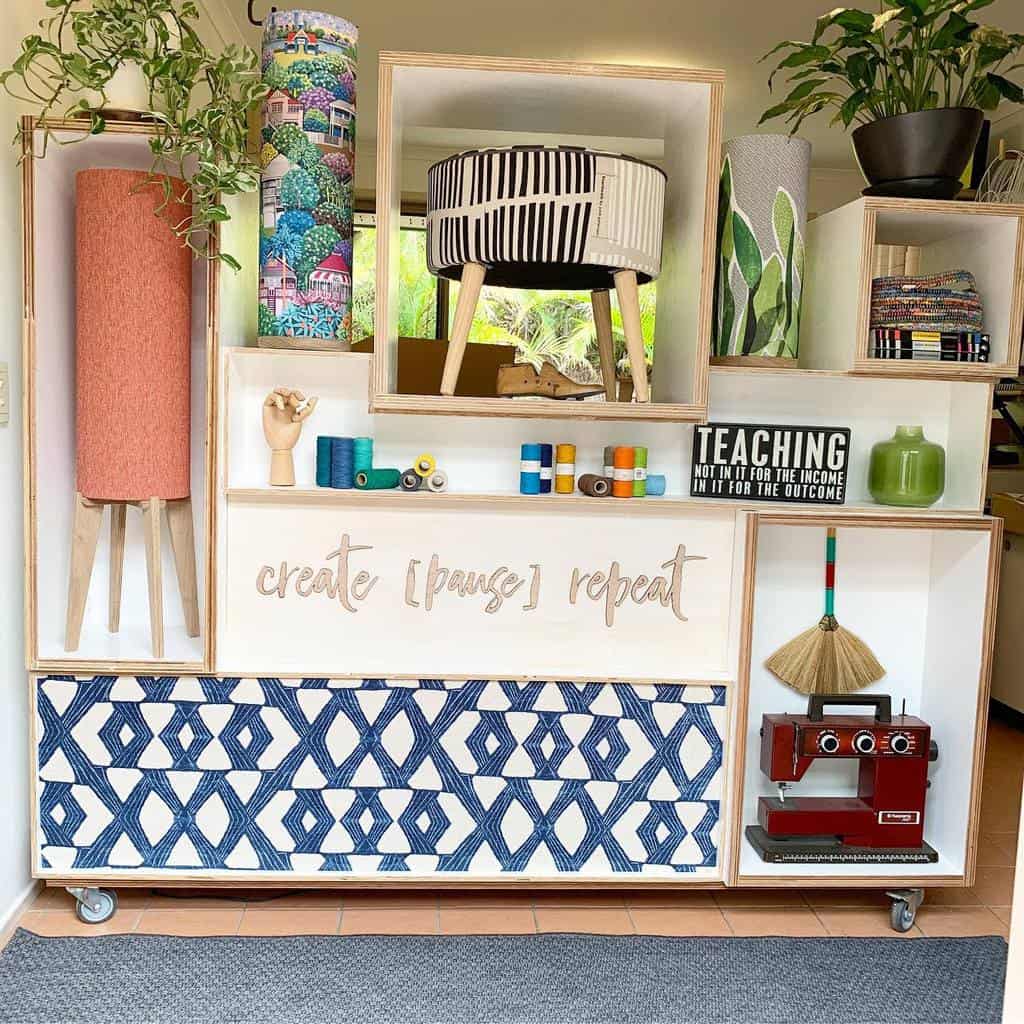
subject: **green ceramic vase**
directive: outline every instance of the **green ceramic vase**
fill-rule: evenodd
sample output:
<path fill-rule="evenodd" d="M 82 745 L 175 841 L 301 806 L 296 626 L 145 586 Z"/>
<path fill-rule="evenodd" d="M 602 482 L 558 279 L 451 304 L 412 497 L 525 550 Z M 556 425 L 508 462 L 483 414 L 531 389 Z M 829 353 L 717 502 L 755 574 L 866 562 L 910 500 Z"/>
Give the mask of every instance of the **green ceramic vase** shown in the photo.
<path fill-rule="evenodd" d="M 943 495 L 945 480 L 945 452 L 941 445 L 925 439 L 922 426 L 898 426 L 892 439 L 874 444 L 871 452 L 869 474 L 869 490 L 873 498 L 880 504 L 909 507 L 928 507 Z"/>

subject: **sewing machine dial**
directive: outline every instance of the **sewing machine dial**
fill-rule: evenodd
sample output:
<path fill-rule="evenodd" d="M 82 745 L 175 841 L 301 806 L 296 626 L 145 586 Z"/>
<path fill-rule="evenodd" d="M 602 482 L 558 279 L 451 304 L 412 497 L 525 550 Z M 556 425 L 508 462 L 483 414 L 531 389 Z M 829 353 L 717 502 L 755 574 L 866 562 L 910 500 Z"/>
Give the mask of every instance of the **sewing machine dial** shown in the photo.
<path fill-rule="evenodd" d="M 896 754 L 906 754 L 911 751 L 913 744 L 913 739 L 909 734 L 902 732 L 898 732 L 891 735 L 889 739 L 889 747 L 892 752 Z"/>
<path fill-rule="evenodd" d="M 833 754 L 837 753 L 840 747 L 840 740 L 837 732 L 833 730 L 824 730 L 817 736 L 817 746 L 819 751 L 826 754 Z"/>
<path fill-rule="evenodd" d="M 856 752 L 863 755 L 873 753 L 876 748 L 876 740 L 874 734 L 868 730 L 861 730 L 853 737 L 853 746 Z"/>

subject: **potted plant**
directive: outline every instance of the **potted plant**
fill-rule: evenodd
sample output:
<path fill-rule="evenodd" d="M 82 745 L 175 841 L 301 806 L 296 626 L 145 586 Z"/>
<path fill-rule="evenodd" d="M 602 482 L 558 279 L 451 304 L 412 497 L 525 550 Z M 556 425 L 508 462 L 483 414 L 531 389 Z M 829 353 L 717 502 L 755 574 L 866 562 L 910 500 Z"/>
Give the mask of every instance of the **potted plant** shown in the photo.
<path fill-rule="evenodd" d="M 152 122 L 150 181 L 162 185 L 166 199 L 171 197 L 170 175 L 186 180 L 193 213 L 189 222 L 170 224 L 177 235 L 199 255 L 219 260 L 237 270 L 241 266 L 231 254 L 218 251 L 213 241 L 215 225 L 230 218 L 223 198 L 256 190 L 261 179 L 257 154 L 250 151 L 247 119 L 250 108 L 265 96 L 258 60 L 252 49 L 231 45 L 218 55 L 207 49 L 194 28 L 200 14 L 193 0 L 46 0 L 55 13 L 40 22 L 41 33 L 27 36 L 12 67 L 0 73 L 0 81 L 10 94 L 34 107 L 39 118 L 44 119 L 42 156 L 49 141 L 68 142 L 66 130 L 58 136 L 55 121 L 84 118 L 90 134 L 102 133 L 109 117 L 132 116 L 142 106 L 142 117 Z M 166 203 L 157 208 L 162 215 L 168 207 Z"/>
<path fill-rule="evenodd" d="M 811 41 L 783 41 L 761 59 L 784 52 L 769 80 L 769 89 L 778 73 L 787 73 L 791 90 L 785 99 L 765 111 L 760 122 L 784 116 L 795 134 L 806 117 L 832 107 L 832 123 L 859 124 L 852 134 L 856 156 L 870 187 L 864 194 L 952 198 L 960 189 L 959 179 L 975 148 L 985 111 L 994 109 L 1002 99 L 1024 103 L 1024 90 L 1009 75 L 1024 66 L 1014 61 L 1024 45 L 1024 35 L 1005 32 L 970 20 L 973 13 L 993 0 L 911 0 L 903 3 L 882 2 L 877 15 L 852 8 L 837 8 L 818 18 Z"/>

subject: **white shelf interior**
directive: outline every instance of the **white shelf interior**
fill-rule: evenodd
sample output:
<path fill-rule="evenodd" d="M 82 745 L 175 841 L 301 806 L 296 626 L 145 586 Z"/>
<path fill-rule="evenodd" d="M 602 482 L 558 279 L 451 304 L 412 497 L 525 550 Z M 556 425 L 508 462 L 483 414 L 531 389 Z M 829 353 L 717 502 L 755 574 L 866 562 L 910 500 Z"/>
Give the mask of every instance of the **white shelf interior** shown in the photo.
<path fill-rule="evenodd" d="M 626 424 L 602 421 L 372 415 L 366 409 L 370 356 L 229 348 L 227 359 L 227 488 L 236 489 L 268 488 L 269 452 L 263 438 L 261 423 L 263 398 L 277 385 L 295 386 L 320 400 L 295 449 L 296 489 L 315 488 L 315 439 L 318 434 L 373 436 L 375 465 L 406 469 L 421 451 L 431 451 L 447 474 L 452 492 L 471 494 L 518 494 L 519 446 L 524 442 L 576 443 L 578 474 L 602 471 L 603 447 L 612 444 L 646 445 L 649 450 L 649 472 L 667 476 L 666 498 L 688 498 L 693 428 L 688 425 L 652 422 Z M 980 512 L 989 394 L 987 384 L 913 380 L 875 380 L 829 375 L 723 370 L 712 371 L 710 419 L 721 422 L 748 422 L 851 427 L 852 445 L 848 479 L 847 507 L 879 510 L 867 491 L 867 471 L 871 445 L 890 436 L 901 422 L 921 423 L 927 436 L 947 448 L 947 493 L 931 511 Z"/>
<path fill-rule="evenodd" d="M 998 366 L 1007 363 L 1019 220 L 1017 216 L 955 214 L 879 209 L 876 213 L 876 244 L 920 246 L 920 274 L 925 275 L 963 268 L 974 274 L 984 310 L 984 329 L 990 336 L 990 362 Z"/>
<path fill-rule="evenodd" d="M 709 172 L 717 175 L 717 156 L 709 161 L 708 142 L 712 120 L 712 87 L 709 82 L 672 80 L 654 72 L 650 78 L 606 74 L 556 74 L 497 68 L 485 70 L 453 67 L 395 66 L 393 76 L 392 140 L 395 168 L 402 168 L 404 147 L 430 147 L 440 157 L 467 149 L 523 144 L 574 145 L 629 155 L 659 164 L 668 174 L 664 228 L 663 263 L 657 302 L 656 373 L 652 379 L 652 402 L 687 404 L 696 402 L 695 384 L 705 200 Z M 377 335 L 389 344 L 389 390 L 394 393 L 397 358 L 395 302 L 397 266 L 391 269 L 391 316 L 382 318 L 379 301 Z M 426 192 L 426 182 L 395 174 L 392 204 L 396 209 L 399 190 Z M 378 204 L 388 202 L 388 196 L 378 196 Z"/>
<path fill-rule="evenodd" d="M 938 761 L 929 765 L 930 788 L 925 811 L 925 839 L 940 853 L 939 863 L 922 865 L 766 864 L 741 833 L 739 876 L 745 880 L 783 879 L 787 877 L 860 878 L 903 876 L 960 876 L 964 871 L 975 756 L 975 734 L 982 659 L 990 536 L 987 529 L 898 529 L 843 526 L 837 533 L 836 615 L 840 623 L 864 640 L 888 672 L 881 681 L 863 692 L 891 694 L 895 713 L 906 699 L 906 711 L 928 722 L 939 748 Z M 756 823 L 758 797 L 778 795 L 775 785 L 760 771 L 760 722 L 766 713 L 806 714 L 807 698 L 784 686 L 763 665 L 776 649 L 818 621 L 822 613 L 825 527 L 761 523 L 758 538 L 748 718 L 739 735 L 747 751 L 742 797 L 742 827 Z M 790 792 L 802 796 L 844 796 L 857 794 L 857 760 L 817 761 Z"/>
<path fill-rule="evenodd" d="M 141 512 L 128 509 L 120 633 L 110 634 L 107 628 L 109 512 L 105 516 L 90 585 L 79 649 L 70 653 L 64 650 L 69 566 L 76 471 L 75 414 L 75 174 L 82 169 L 96 167 L 148 169 L 151 157 L 146 136 L 110 133 L 65 145 L 50 144 L 45 159 L 36 160 L 34 192 L 36 349 L 36 443 L 37 657 L 42 660 L 65 660 L 76 663 L 89 660 L 151 661 L 152 657 Z M 206 263 L 197 259 L 193 267 L 192 346 L 192 413 L 191 482 L 200 605 L 205 604 L 206 424 Z M 162 540 L 165 643 L 165 662 L 202 663 L 204 638 L 187 637 L 166 523 Z"/>

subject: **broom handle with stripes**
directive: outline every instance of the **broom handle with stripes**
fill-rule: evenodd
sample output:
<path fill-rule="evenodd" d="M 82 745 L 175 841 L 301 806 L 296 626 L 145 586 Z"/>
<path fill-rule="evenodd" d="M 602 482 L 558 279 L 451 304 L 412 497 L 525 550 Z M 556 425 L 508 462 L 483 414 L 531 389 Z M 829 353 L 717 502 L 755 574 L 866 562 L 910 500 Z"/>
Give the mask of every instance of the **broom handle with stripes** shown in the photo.
<path fill-rule="evenodd" d="M 834 599 L 836 548 L 836 529 L 828 526 L 826 537 L 825 591 L 825 617 L 834 617 L 835 604 Z"/>

